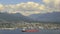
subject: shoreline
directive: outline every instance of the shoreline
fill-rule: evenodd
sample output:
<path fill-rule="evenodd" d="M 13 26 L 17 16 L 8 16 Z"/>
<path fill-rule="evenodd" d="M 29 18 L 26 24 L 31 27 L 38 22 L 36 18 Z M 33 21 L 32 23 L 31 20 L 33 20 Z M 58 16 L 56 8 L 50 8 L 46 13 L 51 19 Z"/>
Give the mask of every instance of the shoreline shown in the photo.
<path fill-rule="evenodd" d="M 0 30 L 15 30 L 17 28 L 0 28 Z"/>
<path fill-rule="evenodd" d="M 36 29 L 41 29 L 41 30 L 47 29 L 47 30 L 60 30 L 60 28 L 52 28 L 52 29 L 51 28 L 48 29 L 48 28 L 36 28 Z M 0 28 L 0 30 L 15 30 L 15 29 L 21 29 L 21 28 Z M 29 28 L 26 28 L 26 29 L 29 29 Z M 22 28 L 23 29 L 23 28 Z M 34 28 L 35 29 L 35 28 Z"/>

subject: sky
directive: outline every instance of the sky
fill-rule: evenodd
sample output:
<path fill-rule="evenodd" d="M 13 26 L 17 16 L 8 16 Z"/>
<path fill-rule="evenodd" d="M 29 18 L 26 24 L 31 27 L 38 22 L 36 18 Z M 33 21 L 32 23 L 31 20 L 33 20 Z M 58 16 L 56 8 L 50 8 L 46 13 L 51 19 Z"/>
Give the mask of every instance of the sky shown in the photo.
<path fill-rule="evenodd" d="M 0 12 L 15 13 L 20 13 L 26 16 L 33 14 L 37 14 L 42 13 L 42 14 L 46 13 L 59 12 L 60 12 L 60 0 L 0 0 Z"/>
<path fill-rule="evenodd" d="M 5 4 L 15 4 L 23 2 L 33 2 L 42 3 L 42 0 L 0 0 L 0 3 Z"/>

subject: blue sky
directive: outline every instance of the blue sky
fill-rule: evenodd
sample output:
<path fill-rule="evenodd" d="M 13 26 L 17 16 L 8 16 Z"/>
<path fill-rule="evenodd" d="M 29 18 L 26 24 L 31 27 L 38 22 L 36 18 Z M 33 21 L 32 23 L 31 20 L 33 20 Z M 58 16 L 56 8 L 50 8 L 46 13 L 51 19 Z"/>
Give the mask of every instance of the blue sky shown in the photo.
<path fill-rule="evenodd" d="M 33 2 L 42 3 L 42 0 L 0 0 L 0 3 L 5 4 L 15 4 L 23 2 Z"/>

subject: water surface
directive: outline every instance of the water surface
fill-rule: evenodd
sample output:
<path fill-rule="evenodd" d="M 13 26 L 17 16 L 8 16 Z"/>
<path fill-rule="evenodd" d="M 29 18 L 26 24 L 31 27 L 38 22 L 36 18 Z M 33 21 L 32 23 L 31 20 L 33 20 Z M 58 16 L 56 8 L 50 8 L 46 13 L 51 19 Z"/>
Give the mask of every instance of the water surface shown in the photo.
<path fill-rule="evenodd" d="M 60 30 L 39 30 L 39 32 L 21 32 L 21 29 L 17 29 L 15 30 L 0 30 L 0 34 L 60 34 Z"/>

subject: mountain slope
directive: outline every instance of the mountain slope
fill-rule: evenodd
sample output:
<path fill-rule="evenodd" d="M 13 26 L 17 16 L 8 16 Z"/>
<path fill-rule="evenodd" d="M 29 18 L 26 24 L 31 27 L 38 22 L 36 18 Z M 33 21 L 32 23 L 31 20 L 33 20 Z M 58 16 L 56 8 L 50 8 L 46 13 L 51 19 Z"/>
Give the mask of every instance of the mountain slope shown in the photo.
<path fill-rule="evenodd" d="M 40 21 L 47 22 L 60 22 L 60 12 L 52 12 L 54 13 L 50 13 L 42 14 L 33 14 L 29 16 L 31 18 L 36 21 Z"/>
<path fill-rule="evenodd" d="M 13 14 L 4 13 L 0 13 L 0 22 L 3 21 L 13 22 L 11 21 L 16 22 L 20 22 L 18 21 L 22 22 L 20 21 L 25 21 L 29 20 L 29 18 L 25 16 L 23 16 L 23 15 L 19 13 Z"/>

